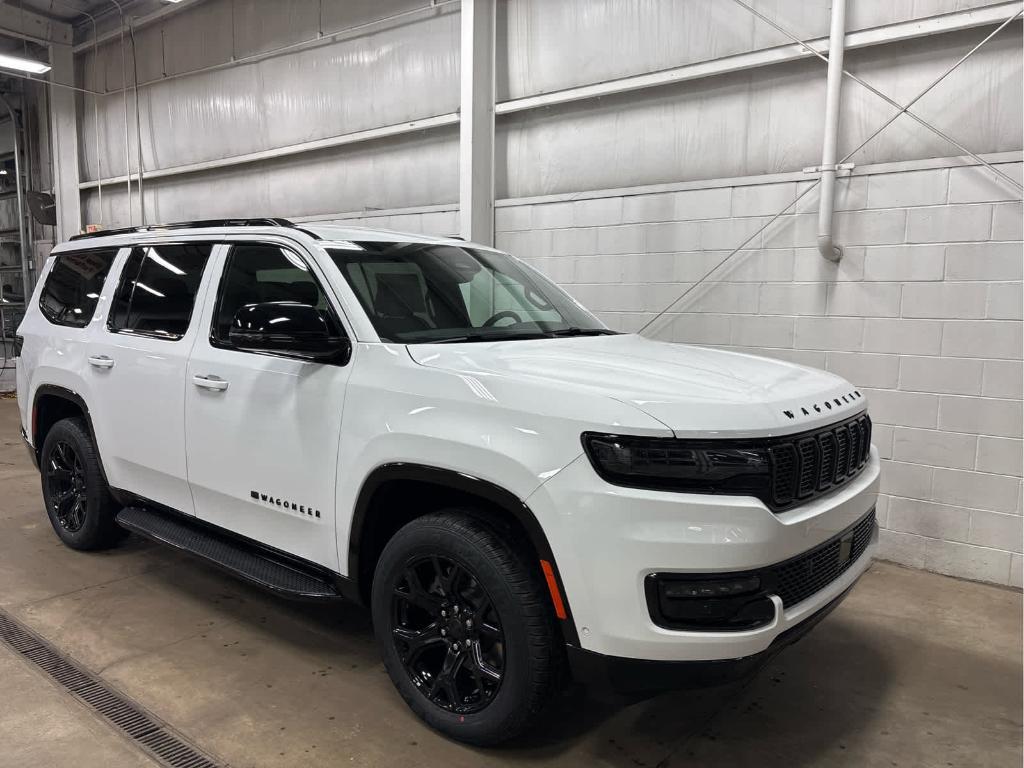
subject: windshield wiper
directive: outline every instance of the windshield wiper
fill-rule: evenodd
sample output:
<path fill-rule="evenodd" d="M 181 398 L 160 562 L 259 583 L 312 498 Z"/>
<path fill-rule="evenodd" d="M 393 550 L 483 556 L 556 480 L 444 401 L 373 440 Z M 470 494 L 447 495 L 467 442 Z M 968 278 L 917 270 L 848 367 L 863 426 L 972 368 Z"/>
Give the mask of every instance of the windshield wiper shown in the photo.
<path fill-rule="evenodd" d="M 559 330 L 500 334 L 471 334 L 435 340 L 424 340 L 420 342 L 406 342 L 410 343 L 433 343 L 437 344 L 450 343 L 484 342 L 489 341 L 518 340 L 580 336 L 619 335 L 618 332 L 608 329 L 571 327 Z"/>
<path fill-rule="evenodd" d="M 542 332 L 532 332 L 528 333 L 500 334 L 471 334 L 434 340 L 424 340 L 417 342 L 405 342 L 408 343 L 427 343 L 442 344 L 449 343 L 482 342 L 510 340 L 522 340 L 546 338 L 550 336 L 550 333 Z"/>
<path fill-rule="evenodd" d="M 593 328 L 586 328 L 570 327 L 561 330 L 549 331 L 547 335 L 559 337 L 580 336 L 614 335 L 618 335 L 618 332 L 609 329 Z"/>

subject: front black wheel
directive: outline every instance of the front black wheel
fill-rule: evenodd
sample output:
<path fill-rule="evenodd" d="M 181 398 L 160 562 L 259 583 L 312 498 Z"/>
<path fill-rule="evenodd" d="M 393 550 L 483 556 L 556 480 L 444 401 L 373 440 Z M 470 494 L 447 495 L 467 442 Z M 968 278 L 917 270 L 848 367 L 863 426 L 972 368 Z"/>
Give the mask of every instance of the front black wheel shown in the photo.
<path fill-rule="evenodd" d="M 556 630 L 541 582 L 529 559 L 486 524 L 465 511 L 451 510 L 414 520 L 399 531 L 387 545 L 377 565 L 373 584 L 372 607 L 375 629 L 388 673 L 411 709 L 431 726 L 455 739 L 479 745 L 492 745 L 517 736 L 533 724 L 556 690 L 561 653 L 555 640 Z"/>
<path fill-rule="evenodd" d="M 113 520 L 118 508 L 109 492 L 91 436 L 83 420 L 76 418 L 67 418 L 56 423 L 47 434 L 40 456 L 40 467 L 43 497 L 51 524 L 62 542 L 75 549 L 92 550 L 108 547 L 116 543 L 123 535 L 123 530 Z"/>

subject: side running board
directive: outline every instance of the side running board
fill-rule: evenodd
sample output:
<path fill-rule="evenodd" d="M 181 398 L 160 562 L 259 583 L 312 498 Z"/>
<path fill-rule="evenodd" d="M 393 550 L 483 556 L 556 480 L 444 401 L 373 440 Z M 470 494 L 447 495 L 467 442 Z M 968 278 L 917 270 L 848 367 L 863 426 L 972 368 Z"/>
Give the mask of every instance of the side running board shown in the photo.
<path fill-rule="evenodd" d="M 185 519 L 164 514 L 140 507 L 125 507 L 116 517 L 117 523 L 128 530 L 150 539 L 197 556 L 234 575 L 288 598 L 306 600 L 336 599 L 342 597 L 328 577 L 308 571 L 253 545 L 249 545 Z"/>

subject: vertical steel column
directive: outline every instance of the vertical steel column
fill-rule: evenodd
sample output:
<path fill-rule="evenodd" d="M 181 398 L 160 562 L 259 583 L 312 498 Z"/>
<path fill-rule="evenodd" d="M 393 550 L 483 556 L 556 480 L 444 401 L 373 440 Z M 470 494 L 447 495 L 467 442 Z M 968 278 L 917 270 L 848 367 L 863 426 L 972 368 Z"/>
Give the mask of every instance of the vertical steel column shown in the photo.
<path fill-rule="evenodd" d="M 461 4 L 461 80 L 459 196 L 460 230 L 462 237 L 487 245 L 494 245 L 494 126 L 495 84 L 495 0 L 464 0 Z"/>
<path fill-rule="evenodd" d="M 27 303 L 31 282 L 31 275 L 27 245 L 26 225 L 24 209 L 24 182 L 22 175 L 21 152 L 24 146 L 23 142 L 19 138 L 19 132 L 23 127 L 23 114 L 19 117 L 4 97 L 0 95 L 0 106 L 4 107 L 9 115 L 12 128 L 15 170 L 15 181 L 20 255 L 22 275 L 22 290 L 23 300 Z M 0 343 L 5 343 L 1 337 Z"/>
<path fill-rule="evenodd" d="M 837 145 L 839 125 L 841 89 L 843 78 L 843 67 L 845 44 L 845 28 L 846 0 L 832 0 L 830 35 L 828 58 L 826 102 L 821 168 L 821 182 L 817 242 L 819 251 L 823 257 L 832 261 L 839 261 L 843 252 L 833 241 L 834 196 L 836 179 Z"/>
<path fill-rule="evenodd" d="M 79 185 L 79 140 L 75 91 L 51 86 L 49 90 L 53 173 L 52 180 L 57 212 L 57 226 L 56 241 L 61 242 L 80 232 L 82 228 Z M 51 82 L 74 85 L 74 59 L 71 46 L 50 45 Z"/>

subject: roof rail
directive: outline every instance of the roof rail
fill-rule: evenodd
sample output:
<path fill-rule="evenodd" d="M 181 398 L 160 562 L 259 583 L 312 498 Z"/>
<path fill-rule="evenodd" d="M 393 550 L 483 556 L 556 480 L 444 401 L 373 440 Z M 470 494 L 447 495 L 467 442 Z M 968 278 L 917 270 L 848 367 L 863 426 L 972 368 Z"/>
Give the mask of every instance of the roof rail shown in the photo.
<path fill-rule="evenodd" d="M 176 222 L 124 228 L 104 230 L 79 234 L 69 237 L 70 241 L 124 234 L 135 233 L 156 232 L 164 230 L 219 227 L 272 226 L 276 226 L 300 229 L 295 223 L 283 218 L 240 218 L 236 219 L 219 219 Z"/>

